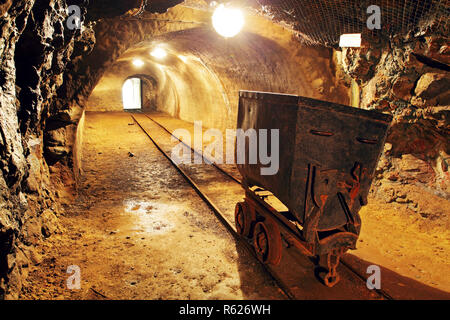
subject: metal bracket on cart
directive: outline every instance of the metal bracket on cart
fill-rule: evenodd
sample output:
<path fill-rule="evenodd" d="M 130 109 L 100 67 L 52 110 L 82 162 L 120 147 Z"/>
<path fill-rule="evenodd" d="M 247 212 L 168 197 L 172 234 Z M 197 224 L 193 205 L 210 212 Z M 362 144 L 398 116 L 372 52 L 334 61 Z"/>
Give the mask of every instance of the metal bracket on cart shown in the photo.
<path fill-rule="evenodd" d="M 344 254 L 345 250 L 344 248 L 337 248 L 339 249 L 334 249 L 330 252 L 327 255 L 327 261 L 328 273 L 325 275 L 324 280 L 325 285 L 329 287 L 333 287 L 335 285 L 339 282 L 340 278 L 339 274 L 337 272 L 337 268 L 340 262 L 340 257 Z"/>

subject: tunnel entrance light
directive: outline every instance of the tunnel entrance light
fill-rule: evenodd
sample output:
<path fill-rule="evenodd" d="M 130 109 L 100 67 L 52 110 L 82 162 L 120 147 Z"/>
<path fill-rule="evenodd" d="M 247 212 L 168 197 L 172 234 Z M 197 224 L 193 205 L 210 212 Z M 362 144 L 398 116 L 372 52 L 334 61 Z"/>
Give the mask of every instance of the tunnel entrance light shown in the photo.
<path fill-rule="evenodd" d="M 124 110 L 134 110 L 142 108 L 142 104 L 141 87 L 142 87 L 140 78 L 130 78 L 125 81 L 123 85 L 122 90 L 123 106 Z"/>
<path fill-rule="evenodd" d="M 340 41 L 339 46 L 342 47 L 360 47 L 361 45 L 361 34 L 342 34 L 340 37 Z"/>
<path fill-rule="evenodd" d="M 164 59 L 167 55 L 167 53 L 165 49 L 158 47 L 154 49 L 150 52 L 151 56 L 157 59 Z"/>
<path fill-rule="evenodd" d="M 134 59 L 132 62 L 132 63 L 134 66 L 139 68 L 143 66 L 144 64 L 144 62 L 140 59 Z"/>
<path fill-rule="evenodd" d="M 244 16 L 241 10 L 236 8 L 226 7 L 222 4 L 215 9 L 212 18 L 213 26 L 217 33 L 226 38 L 234 37 L 241 31 L 245 23 Z"/>

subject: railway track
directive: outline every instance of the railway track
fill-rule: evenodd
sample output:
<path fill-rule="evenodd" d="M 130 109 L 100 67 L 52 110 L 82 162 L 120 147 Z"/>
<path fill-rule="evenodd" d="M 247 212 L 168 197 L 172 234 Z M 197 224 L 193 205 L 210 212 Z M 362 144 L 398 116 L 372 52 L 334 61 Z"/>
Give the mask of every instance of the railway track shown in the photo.
<path fill-rule="evenodd" d="M 187 172 L 179 165 L 175 163 L 171 157 L 148 131 L 142 123 L 138 121 L 136 115 L 143 116 L 148 119 L 168 135 L 174 138 L 188 148 L 192 153 L 203 158 L 206 163 L 210 164 L 222 175 L 231 181 L 241 186 L 241 180 L 214 163 L 209 159 L 205 157 L 196 150 L 172 134 L 168 129 L 145 113 L 136 113 L 131 115 L 132 119 L 150 140 L 154 145 L 193 188 L 199 196 L 208 206 L 222 223 L 238 242 L 242 244 L 254 257 L 277 284 L 287 298 L 295 300 L 299 298 L 297 294 L 290 289 L 291 285 L 287 284 L 279 274 L 269 265 L 259 261 L 251 244 L 248 239 L 244 238 L 238 234 L 234 224 L 234 220 L 230 219 L 214 202 L 201 188 Z M 365 287 L 366 281 L 364 276 L 355 270 L 352 266 L 341 260 L 341 265 L 349 271 L 357 281 L 362 282 Z M 374 289 L 379 298 L 387 300 L 394 300 L 386 291 L 379 289 Z"/>

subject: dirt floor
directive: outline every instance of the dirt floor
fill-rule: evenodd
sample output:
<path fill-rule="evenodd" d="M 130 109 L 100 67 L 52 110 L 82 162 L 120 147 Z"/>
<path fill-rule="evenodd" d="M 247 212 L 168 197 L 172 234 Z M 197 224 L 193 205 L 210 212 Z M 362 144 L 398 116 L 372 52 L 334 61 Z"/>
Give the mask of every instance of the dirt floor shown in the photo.
<path fill-rule="evenodd" d="M 64 232 L 53 235 L 43 242 L 34 266 L 29 266 L 28 275 L 21 294 L 21 299 L 286 299 L 283 293 L 251 255 L 237 243 L 191 188 L 137 127 L 129 116 L 119 113 L 87 113 L 83 149 L 83 173 L 80 193 L 67 208 L 60 220 Z M 386 202 L 373 193 L 369 198 L 369 205 L 360 211 L 363 223 L 357 251 L 351 251 L 352 255 L 395 272 L 396 276 L 390 276 L 389 281 L 406 290 L 410 287 L 409 278 L 414 279 L 418 291 L 429 287 L 439 289 L 441 293 L 449 292 L 450 237 L 448 225 L 448 202 L 427 196 L 427 200 L 440 207 L 444 215 L 437 222 L 415 214 L 403 204 Z M 66 285 L 67 269 L 71 265 L 79 266 L 81 271 L 81 290 L 69 290 Z M 171 131 L 180 126 L 187 127 L 191 125 L 178 120 L 165 121 Z M 397 274 L 405 277 L 405 283 Z M 411 194 L 418 191 L 412 188 Z"/>
<path fill-rule="evenodd" d="M 394 203 L 386 203 L 378 198 L 369 197 L 369 204 L 360 211 L 362 222 L 362 228 L 356 251 L 351 252 L 360 258 L 384 267 L 429 286 L 445 291 L 450 293 L 450 230 L 448 224 L 449 202 L 433 195 L 423 193 L 423 197 L 434 204 L 441 204 L 440 210 L 446 211 L 447 216 L 434 220 L 421 216 L 408 208 L 404 204 Z M 416 188 L 403 186 L 404 190 Z M 411 190 L 410 194 L 415 192 Z"/>
<path fill-rule="evenodd" d="M 69 206 L 61 222 L 67 232 L 50 237 L 43 245 L 41 262 L 37 265 L 30 267 L 29 276 L 22 293 L 21 299 L 236 299 L 284 299 L 284 295 L 255 259 L 246 251 L 236 246 L 236 242 L 192 189 L 149 141 L 129 117 L 118 114 L 89 114 L 87 118 L 84 136 L 83 155 L 83 166 L 84 172 L 81 192 L 73 205 Z M 67 290 L 66 281 L 69 276 L 66 272 L 69 265 L 79 266 L 81 271 L 81 290 Z"/>

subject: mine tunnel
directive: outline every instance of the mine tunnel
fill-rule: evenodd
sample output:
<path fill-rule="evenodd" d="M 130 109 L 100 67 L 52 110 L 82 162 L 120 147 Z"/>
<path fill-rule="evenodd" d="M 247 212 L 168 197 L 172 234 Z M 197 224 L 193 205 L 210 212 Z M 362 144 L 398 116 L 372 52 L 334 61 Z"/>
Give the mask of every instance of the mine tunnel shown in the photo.
<path fill-rule="evenodd" d="M 134 300 L 357 300 L 450 299 L 450 214 L 449 137 L 450 101 L 448 0 L 299 1 L 269 0 L 226 1 L 192 0 L 68 1 L 60 0 L 1 1 L 0 200 L 0 299 L 15 300 Z"/>

